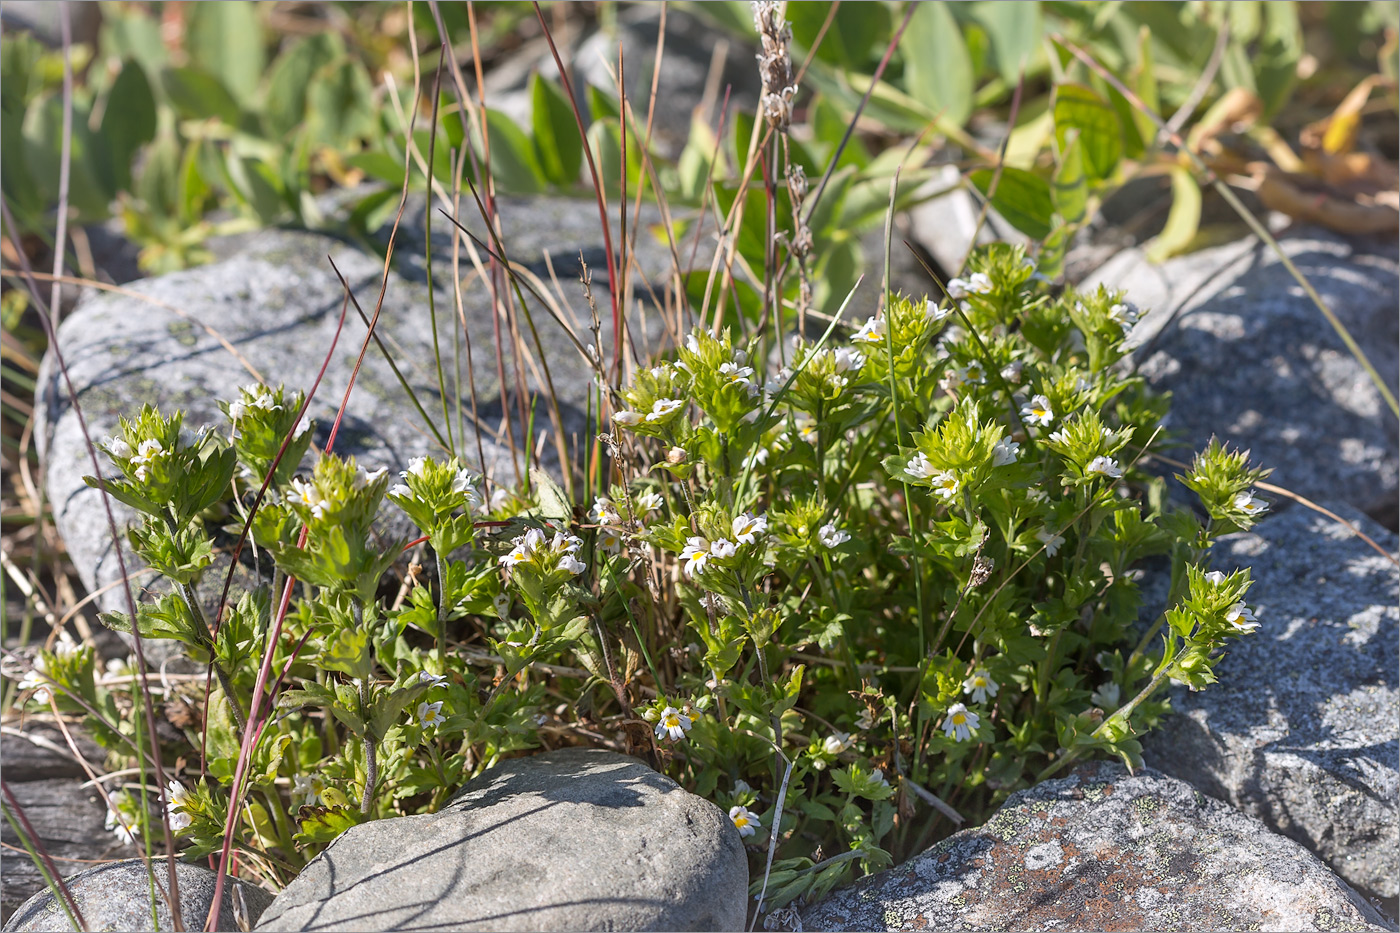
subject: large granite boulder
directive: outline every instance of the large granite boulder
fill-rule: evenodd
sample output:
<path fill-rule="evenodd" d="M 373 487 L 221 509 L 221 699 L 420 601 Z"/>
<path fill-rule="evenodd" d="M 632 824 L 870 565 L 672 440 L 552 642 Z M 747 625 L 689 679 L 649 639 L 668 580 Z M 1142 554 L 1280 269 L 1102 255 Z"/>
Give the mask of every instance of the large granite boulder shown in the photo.
<path fill-rule="evenodd" d="M 744 925 L 748 878 L 746 857 L 737 831 L 722 811 L 634 759 L 603 750 L 569 749 L 504 762 L 471 782 L 439 813 L 381 820 L 353 827 L 331 844 L 274 901 L 257 929 L 266 931 L 391 930 L 740 930 Z"/>
<path fill-rule="evenodd" d="M 149 873 L 142 859 L 132 858 L 103 864 L 68 877 L 64 880 L 85 924 L 84 929 L 93 931 L 152 930 L 153 906 L 159 932 L 175 930 L 168 903 L 168 868 L 164 859 L 153 859 Z M 182 923 L 181 930 L 202 930 L 212 904 L 217 874 L 206 867 L 182 862 L 177 863 L 177 882 Z M 49 890 L 42 890 L 22 905 L 4 926 L 4 933 L 66 933 L 73 929 L 65 909 Z M 272 895 L 260 888 L 233 878 L 225 882 L 217 929 L 223 932 L 243 929 L 239 922 L 240 914 L 251 927 L 271 902 Z M 153 876 L 157 892 L 153 900 L 150 888 Z"/>
<path fill-rule="evenodd" d="M 937 930 L 1287 930 L 1390 929 L 1378 911 L 1302 847 L 1183 782 L 1146 768 L 1131 776 L 1121 765 L 1098 762 L 1016 794 L 982 827 L 956 833 L 910 861 L 838 891 L 800 911 L 803 929 L 836 931 Z"/>
<path fill-rule="evenodd" d="M 1400 876 L 1400 825 L 1396 811 L 1400 782 L 1400 691 L 1396 690 L 1400 661 L 1400 568 L 1336 521 L 1295 505 L 1283 514 L 1263 520 L 1254 530 L 1225 537 L 1216 550 L 1215 566 L 1223 571 L 1251 566 L 1255 582 L 1249 597 L 1261 624 L 1254 634 L 1233 644 L 1217 669 L 1220 682 L 1198 693 L 1174 687 L 1171 697 L 1175 712 L 1145 739 L 1146 762 L 1229 802 L 1312 850 L 1353 886 L 1392 899 Z M 1397 538 L 1353 510 L 1338 504 L 1330 507 L 1394 555 Z"/>
<path fill-rule="evenodd" d="M 327 353 L 332 358 L 310 413 L 318 423 L 317 445 L 324 444 L 365 336 L 365 325 L 352 306 L 338 343 L 333 343 L 344 292 L 330 261 L 344 274 L 366 315 L 373 313 L 384 260 L 334 238 L 309 232 L 266 230 L 221 244 L 224 261 L 127 286 L 146 298 L 106 292 L 89 296 L 62 323 L 57 336 L 92 438 L 98 442 L 147 402 L 187 411 L 186 425 L 225 424 L 215 402 L 258 378 L 307 390 Z M 423 409 L 419 413 L 378 347 L 369 346 L 334 449 L 355 456 L 368 468 L 404 469 L 412 457 L 441 452 L 424 415 L 446 436 L 435 363 L 432 318 L 423 277 L 423 205 L 420 201 L 404 222 L 377 332 Z M 463 340 L 461 425 L 452 363 L 458 318 L 450 288 L 450 267 L 442 247 L 448 222 L 438 214 L 434 222 L 437 327 L 446 376 L 455 448 L 467 463 L 509 484 L 517 469 L 501 426 L 502 402 L 495 344 L 496 316 L 488 290 L 464 260 L 462 305 L 481 424 L 473 425 L 467 386 L 467 354 Z M 50 354 L 41 372 L 37 410 L 48 494 L 58 529 L 86 588 L 93 592 L 120 579 L 101 496 L 82 482 L 94 470 L 62 375 Z M 604 347 L 612 347 L 606 262 L 594 202 L 565 199 L 501 200 L 500 216 L 510 258 L 550 283 L 545 257 L 549 255 L 569 305 L 563 308 L 575 333 L 589 340 L 588 312 L 576 274 L 580 252 L 591 267 Z M 504 378 L 513 391 L 518 377 L 529 392 L 540 392 L 549 378 L 558 397 L 565 434 L 584 436 L 591 368 L 550 313 L 531 301 L 535 339 L 523 314 L 515 324 L 525 350 L 518 357 L 512 350 L 510 321 L 502 321 Z M 664 294 L 663 270 L 670 259 L 644 229 L 632 273 L 640 295 L 645 280 Z M 543 401 L 536 405 L 536 440 L 549 433 L 542 453 L 547 464 L 554 455 L 554 432 Z M 101 609 L 125 609 L 124 596 L 116 586 L 101 594 Z M 113 502 L 119 528 L 132 519 L 132 511 Z M 518 449 L 523 446 L 525 426 L 513 417 Z M 648 334 L 660 327 L 655 313 L 648 316 Z M 128 549 L 128 570 L 137 569 Z M 478 218 L 466 225 L 480 231 Z"/>
<path fill-rule="evenodd" d="M 1131 337 L 1140 371 L 1155 388 L 1174 393 L 1169 427 L 1197 450 L 1214 434 L 1252 452 L 1255 462 L 1275 468 L 1270 481 L 1313 499 L 1343 500 L 1392 528 L 1396 527 L 1400 424 L 1358 362 L 1269 247 L 1252 238 L 1184 255 L 1154 267 L 1138 249 L 1124 251 L 1100 268 L 1084 284 L 1126 289 L 1130 299 L 1149 312 Z M 1394 245 L 1358 244 L 1326 232 L 1303 228 L 1280 237 L 1285 252 L 1346 326 L 1394 393 L 1397 386 L 1400 272 Z"/>

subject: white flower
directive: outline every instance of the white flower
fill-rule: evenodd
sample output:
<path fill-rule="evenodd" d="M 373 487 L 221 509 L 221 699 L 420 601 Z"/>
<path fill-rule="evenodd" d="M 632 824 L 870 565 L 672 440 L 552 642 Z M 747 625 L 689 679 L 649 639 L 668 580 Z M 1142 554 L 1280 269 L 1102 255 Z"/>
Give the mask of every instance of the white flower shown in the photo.
<path fill-rule="evenodd" d="M 123 844 L 132 844 L 140 832 L 140 825 L 115 809 L 108 808 L 105 821 L 105 828 L 112 833 Z"/>
<path fill-rule="evenodd" d="M 959 278 L 952 279 L 948 282 L 947 289 L 949 296 L 955 299 L 961 299 L 970 294 L 989 294 L 993 288 L 990 278 L 984 273 L 978 272 L 970 275 L 966 280 Z"/>
<path fill-rule="evenodd" d="M 325 789 L 325 783 L 318 775 L 295 775 L 292 795 L 294 806 L 315 806 L 319 804 L 321 795 Z"/>
<path fill-rule="evenodd" d="M 577 575 L 586 570 L 586 564 L 571 553 L 563 555 L 557 565 L 559 570 L 567 572 L 573 575 Z"/>
<path fill-rule="evenodd" d="M 416 717 L 420 726 L 426 728 L 439 725 L 446 721 L 446 716 L 441 712 L 444 701 L 439 700 L 434 702 L 423 701 L 419 703 L 416 713 Z"/>
<path fill-rule="evenodd" d="M 736 552 L 736 545 L 726 539 L 718 539 L 711 543 L 710 550 L 712 556 L 722 559 L 732 557 Z"/>
<path fill-rule="evenodd" d="M 856 728 L 862 731 L 867 731 L 873 727 L 874 723 L 873 715 L 868 708 L 862 710 L 855 722 Z"/>
<path fill-rule="evenodd" d="M 455 474 L 450 487 L 451 491 L 455 493 L 464 493 L 469 505 L 476 507 L 484 503 L 484 499 L 477 485 L 478 477 L 471 471 L 464 467 L 458 469 Z"/>
<path fill-rule="evenodd" d="M 752 367 L 742 366 L 732 362 L 721 363 L 718 372 L 728 383 L 746 386 L 752 385 L 750 377 L 755 373 Z"/>
<path fill-rule="evenodd" d="M 1105 710 L 1114 710 L 1119 706 L 1121 695 L 1121 689 L 1119 684 L 1113 681 L 1107 681 L 1099 686 L 1091 695 L 1091 701 L 1096 706 Z"/>
<path fill-rule="evenodd" d="M 1029 424 L 1044 426 L 1050 424 L 1054 418 L 1054 413 L 1047 396 L 1040 394 L 1033 396 L 1031 401 L 1021 408 L 1021 416 Z"/>
<path fill-rule="evenodd" d="M 1253 489 L 1237 493 L 1234 499 L 1234 506 L 1249 515 L 1261 514 L 1269 509 L 1269 504 L 1263 500 L 1255 497 Z"/>
<path fill-rule="evenodd" d="M 1141 312 L 1132 302 L 1121 302 L 1111 306 L 1108 313 L 1108 317 L 1118 323 L 1126 331 L 1131 329 L 1141 317 Z"/>
<path fill-rule="evenodd" d="M 752 787 L 747 782 L 742 779 L 740 779 L 734 782 L 734 794 L 736 795 L 748 793 L 752 791 Z"/>
<path fill-rule="evenodd" d="M 133 451 L 129 444 L 124 440 L 120 438 L 108 438 L 105 443 L 105 446 L 110 455 L 116 458 L 124 459 L 131 458 Z"/>
<path fill-rule="evenodd" d="M 977 714 L 969 710 L 961 703 L 955 703 L 947 709 L 942 727 L 948 737 L 954 738 L 958 741 L 965 741 L 971 738 L 978 728 L 980 721 Z"/>
<path fill-rule="evenodd" d="M 798 427 L 798 434 L 800 439 L 810 444 L 816 444 L 819 440 L 819 433 L 817 424 L 810 420 L 804 420 Z"/>
<path fill-rule="evenodd" d="M 883 769 L 876 768 L 871 775 L 871 779 L 875 782 L 886 787 L 889 787 L 889 782 L 883 773 Z"/>
<path fill-rule="evenodd" d="M 976 669 L 963 683 L 963 692 L 971 695 L 972 702 L 981 703 L 986 702 L 988 696 L 996 697 L 999 691 L 999 684 L 983 669 Z"/>
<path fill-rule="evenodd" d="M 614 412 L 613 421 L 619 425 L 629 427 L 637 425 L 643 421 L 643 415 L 637 412 L 628 410 Z"/>
<path fill-rule="evenodd" d="M 823 751 L 832 756 L 838 755 L 848 749 L 853 744 L 851 735 L 849 733 L 837 732 L 827 736 L 823 743 Z"/>
<path fill-rule="evenodd" d="M 658 421 L 682 407 L 685 403 L 681 400 L 675 399 L 659 399 L 654 403 L 652 412 L 646 416 L 646 421 Z"/>
<path fill-rule="evenodd" d="M 141 442 L 138 449 L 138 456 L 147 460 L 162 456 L 166 453 L 159 439 L 152 438 Z"/>
<path fill-rule="evenodd" d="M 1226 578 L 1226 574 L 1219 571 L 1211 571 L 1204 574 L 1205 580 L 1215 586 L 1223 584 Z"/>
<path fill-rule="evenodd" d="M 411 459 L 407 470 L 399 474 L 405 478 L 410 475 L 421 478 L 424 476 L 427 460 L 425 457 L 417 457 Z"/>
<path fill-rule="evenodd" d="M 958 300 L 965 298 L 967 294 L 967 282 L 960 278 L 956 277 L 951 279 L 947 283 L 947 294 L 951 299 Z"/>
<path fill-rule="evenodd" d="M 674 707 L 668 706 L 662 712 L 656 726 L 655 733 L 657 739 L 668 738 L 673 742 L 683 739 L 692 726 L 692 719 Z"/>
<path fill-rule="evenodd" d="M 680 555 L 680 559 L 687 562 L 684 569 L 687 576 L 693 577 L 696 573 L 704 569 L 709 556 L 709 544 L 703 537 L 693 536 L 688 538 L 687 542 Z"/>
<path fill-rule="evenodd" d="M 406 484 L 396 484 L 391 486 L 388 492 L 390 496 L 409 498 L 413 497 L 411 490 Z"/>
<path fill-rule="evenodd" d="M 1019 456 L 1020 444 L 1007 438 L 1003 438 L 996 443 L 993 449 L 993 466 L 1000 467 L 1017 462 Z"/>
<path fill-rule="evenodd" d="M 311 511 L 313 518 L 322 518 L 326 510 L 331 506 L 331 502 L 320 494 L 313 484 L 294 477 L 290 482 L 291 492 L 291 501 L 300 503 Z"/>
<path fill-rule="evenodd" d="M 189 827 L 192 822 L 191 816 L 180 808 L 187 806 L 190 802 L 190 793 L 179 781 L 171 778 L 167 786 L 167 811 L 169 824 L 172 832 L 179 832 Z"/>
<path fill-rule="evenodd" d="M 829 522 L 818 529 L 818 538 L 822 545 L 828 548 L 835 548 L 851 539 L 851 534 L 843 529 L 838 529 L 835 524 Z"/>
<path fill-rule="evenodd" d="M 1001 377 L 1009 383 L 1015 384 L 1019 384 L 1021 380 L 1024 367 L 1024 362 L 1020 360 L 1014 360 L 1002 368 L 1000 372 Z"/>
<path fill-rule="evenodd" d="M 853 348 L 845 347 L 840 347 L 834 350 L 834 362 L 837 373 L 858 370 L 864 365 L 865 357 L 863 353 Z"/>
<path fill-rule="evenodd" d="M 638 514 L 643 515 L 655 510 L 661 507 L 663 503 L 663 498 L 657 491 L 648 491 L 637 496 L 635 501 Z"/>
<path fill-rule="evenodd" d="M 247 405 L 241 400 L 235 400 L 229 404 L 228 411 L 228 415 L 231 421 L 235 423 L 243 418 L 246 413 Z"/>
<path fill-rule="evenodd" d="M 420 684 L 425 684 L 431 687 L 442 685 L 446 683 L 447 679 L 446 675 L 436 675 L 426 670 L 421 670 L 417 676 L 416 682 Z"/>
<path fill-rule="evenodd" d="M 926 320 L 930 322 L 937 322 L 942 320 L 952 313 L 952 306 L 944 307 L 930 299 L 926 299 L 925 303 L 924 312 Z"/>
<path fill-rule="evenodd" d="M 756 827 L 760 825 L 759 817 L 743 806 L 733 806 L 729 812 L 729 817 L 734 825 L 738 830 L 741 837 L 753 836 L 756 831 Z"/>
<path fill-rule="evenodd" d="M 601 524 L 619 523 L 621 519 L 612 500 L 606 497 L 596 497 L 593 507 L 588 514 L 589 519 Z"/>
<path fill-rule="evenodd" d="M 886 324 L 884 319 L 871 316 L 850 339 L 854 342 L 877 344 L 885 342 Z"/>
<path fill-rule="evenodd" d="M 905 469 L 906 474 L 917 479 L 926 479 L 934 475 L 934 470 L 930 462 L 924 453 L 919 451 L 907 463 Z"/>
<path fill-rule="evenodd" d="M 1095 457 L 1086 468 L 1086 474 L 1098 474 L 1113 478 L 1120 478 L 1122 474 L 1121 465 L 1115 460 L 1105 456 Z"/>
<path fill-rule="evenodd" d="M 1049 493 L 1042 489 L 1038 488 L 1032 488 L 1027 491 L 1027 498 L 1031 501 L 1037 503 L 1043 503 L 1049 501 Z"/>
<path fill-rule="evenodd" d="M 958 491 L 960 484 L 955 474 L 950 471 L 939 471 L 931 477 L 933 490 L 939 496 L 946 500 L 951 500 Z"/>
<path fill-rule="evenodd" d="M 1043 528 L 1035 533 L 1035 537 L 1044 544 L 1047 555 L 1051 557 L 1055 556 L 1059 549 L 1065 542 L 1065 538 L 1061 535 L 1051 531 L 1047 528 Z"/>
<path fill-rule="evenodd" d="M 1253 612 L 1242 602 L 1236 602 L 1225 613 L 1225 620 L 1243 633 L 1253 632 L 1259 625 Z"/>
<path fill-rule="evenodd" d="M 1063 430 L 1058 430 L 1051 433 L 1047 438 L 1051 443 L 1059 445 L 1066 445 L 1070 442 L 1067 433 Z"/>
<path fill-rule="evenodd" d="M 375 482 L 387 474 L 387 468 L 381 468 L 371 471 L 367 471 L 363 468 L 360 469 L 354 481 L 354 485 L 356 489 L 363 489 Z"/>
<path fill-rule="evenodd" d="M 768 531 L 768 521 L 765 515 L 756 516 L 749 512 L 745 512 L 734 518 L 731 524 L 732 533 L 738 543 L 751 544 Z"/>
<path fill-rule="evenodd" d="M 622 545 L 622 539 L 621 534 L 618 529 L 609 527 L 601 528 L 598 534 L 598 546 L 607 553 L 612 554 L 616 554 L 620 552 Z"/>
<path fill-rule="evenodd" d="M 493 606 L 499 618 L 505 618 L 509 610 L 511 604 L 511 600 L 508 594 L 502 592 L 493 597 Z"/>

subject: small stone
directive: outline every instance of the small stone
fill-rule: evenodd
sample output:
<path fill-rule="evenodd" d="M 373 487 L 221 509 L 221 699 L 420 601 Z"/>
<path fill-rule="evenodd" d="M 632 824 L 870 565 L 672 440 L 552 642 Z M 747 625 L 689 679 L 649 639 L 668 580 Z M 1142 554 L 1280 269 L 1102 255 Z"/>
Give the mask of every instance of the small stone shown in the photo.
<path fill-rule="evenodd" d="M 1012 795 L 982 828 L 960 831 L 906 863 L 839 890 L 801 911 L 802 928 L 812 930 L 1099 930 L 1172 929 L 1184 931 L 1390 929 L 1378 912 L 1305 849 L 1217 800 L 1202 795 L 1186 783 L 1145 768 L 1132 775 L 1118 763 L 1096 762 L 1081 766 L 1068 777 L 1045 782 Z"/>
<path fill-rule="evenodd" d="M 1246 600 L 1259 617 L 1260 629 L 1231 645 L 1216 670 L 1220 682 L 1198 693 L 1175 687 L 1170 696 L 1174 712 L 1144 739 L 1146 762 L 1229 802 L 1312 850 L 1353 886 L 1381 897 L 1396 897 L 1400 869 L 1396 804 L 1400 788 L 1400 695 L 1395 674 L 1400 666 L 1397 598 L 1400 576 L 1397 566 L 1331 518 L 1296 505 L 1278 516 L 1266 516 L 1252 531 L 1224 537 L 1216 549 L 1215 569 L 1252 568 L 1254 583 Z M 1393 555 L 1397 538 L 1343 504 L 1327 504 Z M 1321 569 L 1329 582 L 1315 582 Z"/>
<path fill-rule="evenodd" d="M 88 930 L 152 930 L 152 906 L 149 871 L 141 859 L 124 859 L 83 871 L 64 879 Z M 183 930 L 202 930 L 213 901 L 217 873 L 198 865 L 178 862 L 176 871 Z M 49 890 L 36 893 L 17 910 L 3 929 L 4 933 L 38 933 L 43 930 L 64 933 L 73 929 L 66 912 Z M 241 911 L 250 928 L 272 901 L 272 895 L 260 888 L 236 879 L 226 879 L 217 929 L 223 932 L 243 929 L 237 920 Z M 150 863 L 156 886 L 155 908 L 159 931 L 175 930 L 166 898 L 169 881 L 167 862 L 159 857 Z"/>
<path fill-rule="evenodd" d="M 604 750 L 574 748 L 505 761 L 467 784 L 439 813 L 379 820 L 350 828 L 313 861 L 274 901 L 257 930 L 741 930 L 746 918 L 748 867 L 739 834 L 722 810 L 634 759 Z"/>

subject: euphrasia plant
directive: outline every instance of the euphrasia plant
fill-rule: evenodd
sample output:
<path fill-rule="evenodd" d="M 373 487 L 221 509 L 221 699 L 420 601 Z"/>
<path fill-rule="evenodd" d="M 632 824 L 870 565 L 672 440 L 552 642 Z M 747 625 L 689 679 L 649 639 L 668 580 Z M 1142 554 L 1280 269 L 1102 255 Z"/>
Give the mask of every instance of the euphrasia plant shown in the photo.
<path fill-rule="evenodd" d="M 1179 480 L 1200 497 L 1198 512 L 1170 505 L 1165 479 L 1145 473 L 1168 406 L 1120 363 L 1138 311 L 1119 294 L 1053 289 L 1019 247 L 982 248 L 940 301 L 895 297 L 843 337 L 773 346 L 724 332 L 694 331 L 670 359 L 639 369 L 616 398 L 604 477 L 577 510 L 542 472 L 514 495 L 495 492 L 455 458 L 414 460 L 394 479 L 326 454 L 305 474 L 272 462 L 287 438 L 294 465 L 309 442 L 299 396 L 253 386 L 225 408 L 233 430 L 181 436 L 180 419 L 145 410 L 105 447 L 121 475 L 107 489 L 144 515 L 130 541 L 170 587 L 134 621 L 145 636 L 177 639 L 217 672 L 217 683 L 189 741 L 206 755 L 173 789 L 172 820 L 197 856 L 219 846 L 242 729 L 258 727 L 239 842 L 276 882 L 346 827 L 366 819 L 430 810 L 499 757 L 543 744 L 602 741 L 651 759 L 688 788 L 721 804 L 753 849 L 755 888 L 769 910 L 914 853 L 964 822 L 981 820 L 1008 794 L 1091 754 L 1139 764 L 1138 736 L 1164 714 L 1163 684 L 1209 685 L 1223 649 L 1258 625 L 1245 601 L 1250 575 L 1208 572 L 1207 553 L 1220 535 L 1249 527 L 1264 510 L 1246 455 L 1213 442 Z M 220 536 L 241 531 L 256 490 L 271 471 L 270 494 L 250 523 L 267 586 L 245 593 L 214 622 L 196 592 Z M 93 685 L 90 652 L 41 656 L 34 685 L 82 698 L 90 711 L 113 710 L 112 697 Z M 1141 619 L 1140 564 L 1151 556 L 1171 562 L 1168 610 Z M 254 677 L 268 650 L 279 690 L 275 714 L 246 722 Z M 409 541 L 383 537 L 396 519 Z M 96 731 L 120 751 L 100 715 Z"/>

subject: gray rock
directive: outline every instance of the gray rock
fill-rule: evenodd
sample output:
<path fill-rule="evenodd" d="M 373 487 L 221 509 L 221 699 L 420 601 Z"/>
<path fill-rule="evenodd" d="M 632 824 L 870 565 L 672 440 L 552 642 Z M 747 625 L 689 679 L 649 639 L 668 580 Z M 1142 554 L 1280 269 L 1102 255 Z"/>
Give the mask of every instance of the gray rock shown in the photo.
<path fill-rule="evenodd" d="M 1185 442 L 1198 449 L 1214 434 L 1253 451 L 1255 461 L 1276 469 L 1270 481 L 1313 499 L 1341 499 L 1395 528 L 1399 469 L 1396 452 L 1400 428 L 1381 395 L 1329 325 L 1268 247 L 1251 240 L 1211 248 L 1151 266 L 1137 249 L 1123 252 L 1102 267 L 1086 283 L 1126 289 L 1132 301 L 1151 311 L 1132 336 L 1140 370 L 1155 388 L 1174 392 L 1170 429 L 1180 432 Z M 1280 238 L 1286 253 L 1352 333 L 1393 392 L 1396 387 L 1400 265 L 1393 246 L 1370 251 L 1329 233 L 1303 229 Z"/>
<path fill-rule="evenodd" d="M 1389 929 L 1378 912 L 1305 849 L 1181 781 L 1146 768 L 1131 776 L 1120 764 L 1101 762 L 1084 765 L 1066 778 L 1051 780 L 1013 795 L 983 827 L 960 831 L 905 864 L 865 879 L 802 910 L 802 927 L 813 930 L 1133 930 L 1286 930 Z"/>
<path fill-rule="evenodd" d="M 326 257 L 333 257 L 367 315 L 373 312 L 384 261 L 332 238 L 307 232 L 264 231 L 223 246 L 234 253 L 220 263 L 142 281 L 129 287 L 157 303 L 117 294 L 89 295 L 59 328 L 58 339 L 94 442 L 116 430 L 118 416 L 135 414 L 145 402 L 187 410 L 186 424 L 224 423 L 216 405 L 259 374 L 272 384 L 282 380 L 291 388 L 308 388 L 333 342 L 344 291 Z M 51 354 L 39 378 L 40 437 L 55 520 L 84 583 L 91 592 L 120 579 L 101 496 L 81 481 L 94 470 L 61 375 Z M 605 353 L 612 343 L 606 266 L 594 202 L 561 199 L 501 200 L 500 214 L 511 259 L 536 271 L 550 285 L 543 258 L 552 255 L 574 333 L 589 341 L 587 309 L 574 271 L 580 250 L 592 267 Z M 441 451 L 378 348 L 370 346 L 335 447 L 371 468 L 403 469 L 410 458 Z M 443 405 L 433 361 L 433 340 L 427 288 L 408 259 L 422 263 L 421 201 L 417 227 L 406 221 L 398 251 L 408 277 L 392 271 L 377 331 L 432 421 L 441 428 Z M 453 437 L 466 462 L 507 483 L 516 477 L 509 448 L 499 429 L 502 405 L 494 340 L 495 317 L 488 291 L 480 279 L 464 271 L 463 303 L 481 423 L 474 431 L 469 397 L 461 401 L 464 432 Z M 522 314 L 517 325 L 526 352 L 516 359 L 505 322 L 504 373 L 513 388 L 518 367 L 527 390 L 540 391 L 546 368 L 558 396 L 565 435 L 585 436 L 590 369 L 555 318 L 531 301 L 537 347 Z M 324 444 L 366 331 L 352 307 L 310 414 L 319 424 L 317 445 Z M 454 425 L 457 407 L 452 378 L 454 311 L 451 293 L 439 290 L 435 304 Z M 633 274 L 636 295 L 647 295 L 638 268 L 663 293 L 660 261 L 644 229 Z M 546 429 L 545 462 L 552 463 L 555 433 L 542 402 L 536 417 L 536 441 Z M 125 598 L 117 586 L 101 595 L 101 609 L 125 610 Z M 513 425 L 519 447 L 525 431 L 511 392 Z M 124 527 L 133 514 L 114 502 L 118 527 Z M 659 315 L 648 314 L 647 334 L 660 330 Z M 450 280 L 450 266 L 436 266 L 436 281 Z M 435 217 L 434 240 L 448 221 Z M 209 587 L 216 596 L 222 578 Z"/>
<path fill-rule="evenodd" d="M 157 891 L 154 901 L 159 931 L 175 930 L 167 901 L 169 881 L 167 863 L 158 857 L 151 862 L 151 874 L 141 859 L 129 859 L 103 864 L 64 879 L 89 931 L 151 930 L 152 900 L 149 884 L 153 873 Z M 177 881 L 183 930 L 201 930 L 212 905 L 217 874 L 202 866 L 181 862 L 177 864 Z M 29 933 L 71 931 L 73 927 L 58 899 L 46 889 L 23 904 L 4 927 L 4 933 Z M 271 902 L 272 896 L 261 888 L 236 879 L 226 881 L 216 928 L 222 932 L 242 929 L 237 920 L 240 911 L 252 926 Z"/>
<path fill-rule="evenodd" d="M 258 930 L 739 930 L 745 921 L 747 865 L 739 835 L 723 812 L 636 760 L 602 750 L 570 749 L 505 761 L 473 781 L 437 814 L 380 820 L 351 828 L 314 859 L 274 901 Z"/>
<path fill-rule="evenodd" d="M 1396 804 L 1400 786 L 1400 691 L 1396 691 L 1400 654 L 1397 566 L 1331 519 L 1298 506 L 1262 522 L 1253 531 L 1229 536 L 1218 545 L 1215 566 L 1223 571 L 1251 565 L 1255 582 L 1249 597 L 1262 624 L 1254 635 L 1234 643 L 1217 669 L 1220 682 L 1197 694 L 1174 688 L 1171 701 L 1175 711 L 1144 741 L 1147 762 L 1231 803 L 1315 852 L 1348 882 L 1368 892 L 1394 898 L 1400 873 Z M 1346 518 L 1394 554 L 1397 538 L 1349 508 L 1333 504 L 1330 509 Z"/>

